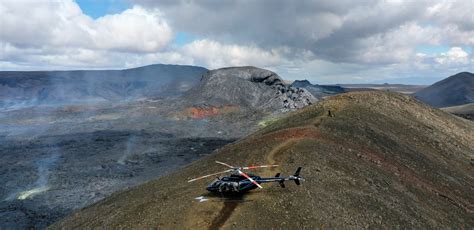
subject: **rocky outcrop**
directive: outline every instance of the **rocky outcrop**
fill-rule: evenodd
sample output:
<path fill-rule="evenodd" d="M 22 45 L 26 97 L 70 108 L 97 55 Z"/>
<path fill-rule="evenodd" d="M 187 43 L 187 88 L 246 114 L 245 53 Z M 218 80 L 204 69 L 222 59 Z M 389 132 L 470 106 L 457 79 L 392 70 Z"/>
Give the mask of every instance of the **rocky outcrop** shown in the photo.
<path fill-rule="evenodd" d="M 275 73 L 271 71 L 254 67 L 232 67 L 230 68 L 224 68 L 210 71 L 204 74 L 199 84 L 186 93 L 185 97 L 190 102 L 194 104 L 206 104 L 214 106 L 231 105 L 237 105 L 244 108 L 263 109 L 291 110 L 301 108 L 313 103 L 318 100 L 304 89 L 286 85 L 280 77 Z"/>
<path fill-rule="evenodd" d="M 347 91 L 345 89 L 339 86 L 331 85 L 317 85 L 312 84 L 307 80 L 296 80 L 290 85 L 293 87 L 299 88 L 303 88 L 310 92 L 313 96 L 319 99 L 323 98 L 323 97 L 344 93 Z"/>

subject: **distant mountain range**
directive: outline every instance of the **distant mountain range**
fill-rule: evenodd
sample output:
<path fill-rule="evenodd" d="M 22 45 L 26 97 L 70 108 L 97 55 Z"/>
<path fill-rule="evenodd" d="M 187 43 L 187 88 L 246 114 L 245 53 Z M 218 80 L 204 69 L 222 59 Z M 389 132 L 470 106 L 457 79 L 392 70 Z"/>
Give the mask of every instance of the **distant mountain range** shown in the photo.
<path fill-rule="evenodd" d="M 466 104 L 474 102 L 474 74 L 467 72 L 462 72 L 435 83 L 435 84 L 414 93 L 414 96 L 418 99 L 426 103 L 435 107 L 446 107 Z"/>
<path fill-rule="evenodd" d="M 186 94 L 189 101 L 198 103 L 231 104 L 245 104 L 245 106 L 264 107 L 281 107 L 274 105 L 284 103 L 283 107 L 292 108 L 299 108 L 323 97 L 353 91 L 376 90 L 386 90 L 407 93 L 411 93 L 420 100 L 435 107 L 444 107 L 460 105 L 474 102 L 474 74 L 467 72 L 460 73 L 438 82 L 428 87 L 413 85 L 387 84 L 325 85 L 312 84 L 307 80 L 297 80 L 289 85 L 274 72 L 254 67 L 232 67 L 213 70 L 208 73 L 208 69 L 196 66 L 156 64 L 137 68 L 121 70 L 89 70 L 67 71 L 0 71 L 0 108 L 22 107 L 26 106 L 83 103 L 106 101 L 119 101 L 136 100 L 142 98 L 159 98 L 174 97 Z M 303 96 L 308 91 L 314 98 L 307 94 Z"/>
<path fill-rule="evenodd" d="M 108 101 L 137 99 L 143 97 L 159 98 L 180 95 L 198 83 L 202 75 L 209 70 L 205 68 L 193 66 L 171 65 L 156 64 L 132 69 L 120 70 L 97 70 L 75 71 L 32 71 L 28 72 L 16 71 L 0 71 L 0 108 L 4 107 L 38 105 L 45 104 L 78 103 L 96 101 Z"/>

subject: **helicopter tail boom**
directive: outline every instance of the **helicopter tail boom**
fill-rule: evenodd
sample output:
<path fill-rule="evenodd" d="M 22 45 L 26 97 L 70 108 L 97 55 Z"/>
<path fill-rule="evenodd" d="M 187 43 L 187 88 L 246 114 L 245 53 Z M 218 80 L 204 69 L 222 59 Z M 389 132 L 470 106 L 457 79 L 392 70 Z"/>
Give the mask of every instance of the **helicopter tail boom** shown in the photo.
<path fill-rule="evenodd" d="M 289 176 L 290 177 L 280 177 L 280 173 L 278 173 L 274 176 L 276 177 L 266 178 L 260 178 L 258 181 L 258 183 L 263 183 L 276 182 L 283 188 L 285 188 L 285 186 L 284 182 L 287 181 L 293 180 L 294 181 L 296 185 L 300 185 L 303 179 L 304 178 L 300 177 L 300 174 L 302 167 L 298 167 L 298 168 L 294 174 Z"/>

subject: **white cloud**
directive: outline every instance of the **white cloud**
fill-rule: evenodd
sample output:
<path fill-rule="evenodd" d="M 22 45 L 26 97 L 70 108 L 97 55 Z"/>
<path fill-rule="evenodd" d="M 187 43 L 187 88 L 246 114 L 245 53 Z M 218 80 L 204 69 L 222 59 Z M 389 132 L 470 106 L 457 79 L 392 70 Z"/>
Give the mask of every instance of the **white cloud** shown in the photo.
<path fill-rule="evenodd" d="M 446 53 L 442 53 L 436 58 L 435 59 L 439 64 L 446 65 L 457 65 L 461 64 L 462 65 L 469 64 L 470 61 L 469 54 L 466 52 L 460 47 L 452 47 Z"/>
<path fill-rule="evenodd" d="M 167 63 L 182 64 L 204 66 L 211 69 L 233 66 L 243 66 L 250 65 L 265 68 L 273 68 L 277 66 L 286 66 L 293 63 L 288 60 L 281 54 L 288 51 L 283 48 L 267 51 L 255 46 L 249 45 L 249 46 L 230 44 L 225 44 L 209 39 L 202 39 L 196 40 L 181 47 L 175 47 L 169 51 L 152 53 L 130 57 L 126 62 L 126 67 L 132 67 L 146 64 L 161 63 Z"/>
<path fill-rule="evenodd" d="M 220 43 L 219 42 L 207 39 L 193 41 L 182 48 L 182 54 L 187 55 L 193 59 L 193 64 L 206 66 L 210 68 L 218 68 L 230 66 L 238 66 L 251 65 L 263 67 L 269 67 L 283 64 L 284 60 L 279 51 L 275 49 L 268 51 L 263 50 L 255 46 L 250 46 L 228 45 Z"/>
<path fill-rule="evenodd" d="M 415 49 L 418 44 L 435 45 L 440 44 L 441 40 L 440 30 L 437 28 L 428 26 L 424 28 L 415 22 L 410 22 L 388 31 L 385 33 L 377 34 L 358 41 L 361 46 L 366 48 L 360 50 L 360 51 L 356 56 L 360 63 L 371 64 L 376 64 L 385 63 L 389 64 L 410 62 L 416 55 Z"/>
<path fill-rule="evenodd" d="M 371 62 L 378 64 L 379 58 L 367 57 L 362 60 L 359 58 L 372 47 L 372 43 L 360 42 L 366 39 L 384 36 L 389 32 L 405 24 L 417 19 L 430 2 L 425 0 L 416 1 L 400 1 L 366 0 L 352 1 L 348 0 L 332 1 L 325 0 L 305 1 L 270 0 L 250 1 L 216 1 L 212 0 L 192 1 L 185 0 L 165 1 L 135 0 L 136 2 L 161 9 L 172 25 L 179 30 L 186 31 L 210 39 L 231 44 L 245 45 L 251 43 L 265 50 L 270 50 L 276 47 L 288 47 L 295 51 L 311 51 L 315 57 L 334 62 L 343 62 L 362 63 Z M 390 58 L 384 58 L 383 63 L 387 62 Z M 397 34 L 395 38 L 399 38 L 401 34 Z"/>
<path fill-rule="evenodd" d="M 136 6 L 131 9 L 126 10 L 120 14 L 108 15 L 97 19 L 92 25 L 91 37 L 92 37 L 97 47 L 103 49 L 114 49 L 132 52 L 156 52 L 167 46 L 172 39 L 173 35 L 171 29 L 168 25 L 162 18 L 161 14 L 156 10 L 147 10 L 141 7 Z"/>
<path fill-rule="evenodd" d="M 437 22 L 442 25 L 453 25 L 457 27 L 463 31 L 472 31 L 474 28 L 474 17 L 473 13 L 474 9 L 474 2 L 471 0 L 443 0 L 435 2 L 432 6 L 427 8 L 426 12 L 426 16 L 430 19 Z"/>
<path fill-rule="evenodd" d="M 158 10 L 154 9 L 147 9 L 137 6 L 117 14 L 104 16 L 94 20 L 82 12 L 77 3 L 71 0 L 57 1 L 40 1 L 30 0 L 26 1 L 2 0 L 0 4 L 0 27 L 1 63 L 10 63 L 38 65 L 52 64 L 52 66 L 59 65 L 72 67 L 76 66 L 93 67 L 105 62 L 94 58 L 102 58 L 111 59 L 105 52 L 144 53 L 156 52 L 167 49 L 173 37 L 173 32 Z M 124 63 L 116 63 L 120 66 Z"/>
<path fill-rule="evenodd" d="M 171 40 L 173 35 L 171 29 L 157 10 L 149 10 L 136 6 L 121 13 L 102 17 L 95 20 L 82 13 L 78 5 L 73 0 L 55 1 L 17 1 L 7 0 L 0 3 L 1 26 L 0 35 L 2 41 L 20 47 L 42 47 L 49 46 L 76 47 L 92 49 L 112 49 L 131 52 L 143 52 L 158 51 L 167 45 Z"/>
<path fill-rule="evenodd" d="M 214 68 L 239 65 L 252 65 L 271 69 L 290 79 L 311 78 L 320 83 L 331 83 L 349 81 L 368 82 L 383 78 L 431 76 L 442 78 L 459 71 L 473 71 L 474 20 L 472 0 L 431 0 L 408 1 L 364 0 L 356 1 L 346 0 L 334 1 L 326 0 L 304 1 L 268 0 L 254 1 L 176 0 L 168 1 L 132 0 L 142 4 L 119 13 L 94 19 L 84 14 L 74 0 L 0 0 L 0 69 L 90 69 L 125 68 L 156 63 L 191 64 Z M 186 33 L 199 38 L 181 47 L 172 42 L 174 31 Z M 429 46 L 452 47 L 448 52 L 423 54 L 419 52 L 418 46 Z"/>

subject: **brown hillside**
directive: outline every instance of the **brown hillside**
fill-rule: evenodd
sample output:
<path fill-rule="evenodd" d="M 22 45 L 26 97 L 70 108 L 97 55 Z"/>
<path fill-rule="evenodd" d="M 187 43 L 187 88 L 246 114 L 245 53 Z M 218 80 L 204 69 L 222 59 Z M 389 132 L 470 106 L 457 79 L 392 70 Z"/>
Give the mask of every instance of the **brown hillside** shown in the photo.
<path fill-rule="evenodd" d="M 88 228 L 97 227 L 120 228 L 205 229 L 229 228 L 246 229 L 359 228 L 444 228 L 448 226 L 467 229 L 474 227 L 474 167 L 474 123 L 427 106 L 408 96 L 392 93 L 372 91 L 349 93 L 331 97 L 315 105 L 291 114 L 241 141 L 228 145 L 209 156 L 195 162 L 180 171 L 135 188 L 115 194 L 105 200 L 78 212 L 55 224 L 52 228 Z M 286 175 L 291 174 L 299 166 L 303 166 L 302 175 L 306 180 L 299 187 L 291 183 L 284 190 L 275 184 L 264 184 L 264 189 L 253 191 L 241 198 L 225 199 L 210 196 L 203 188 L 212 180 L 204 180 L 192 183 L 185 182 L 195 176 L 223 170 L 222 166 L 215 164 L 215 159 L 237 165 L 277 163 L 282 167 L 257 173 L 263 176 L 271 176 L 279 170 Z M 194 198 L 200 196 L 210 197 L 209 201 L 200 203 Z"/>

